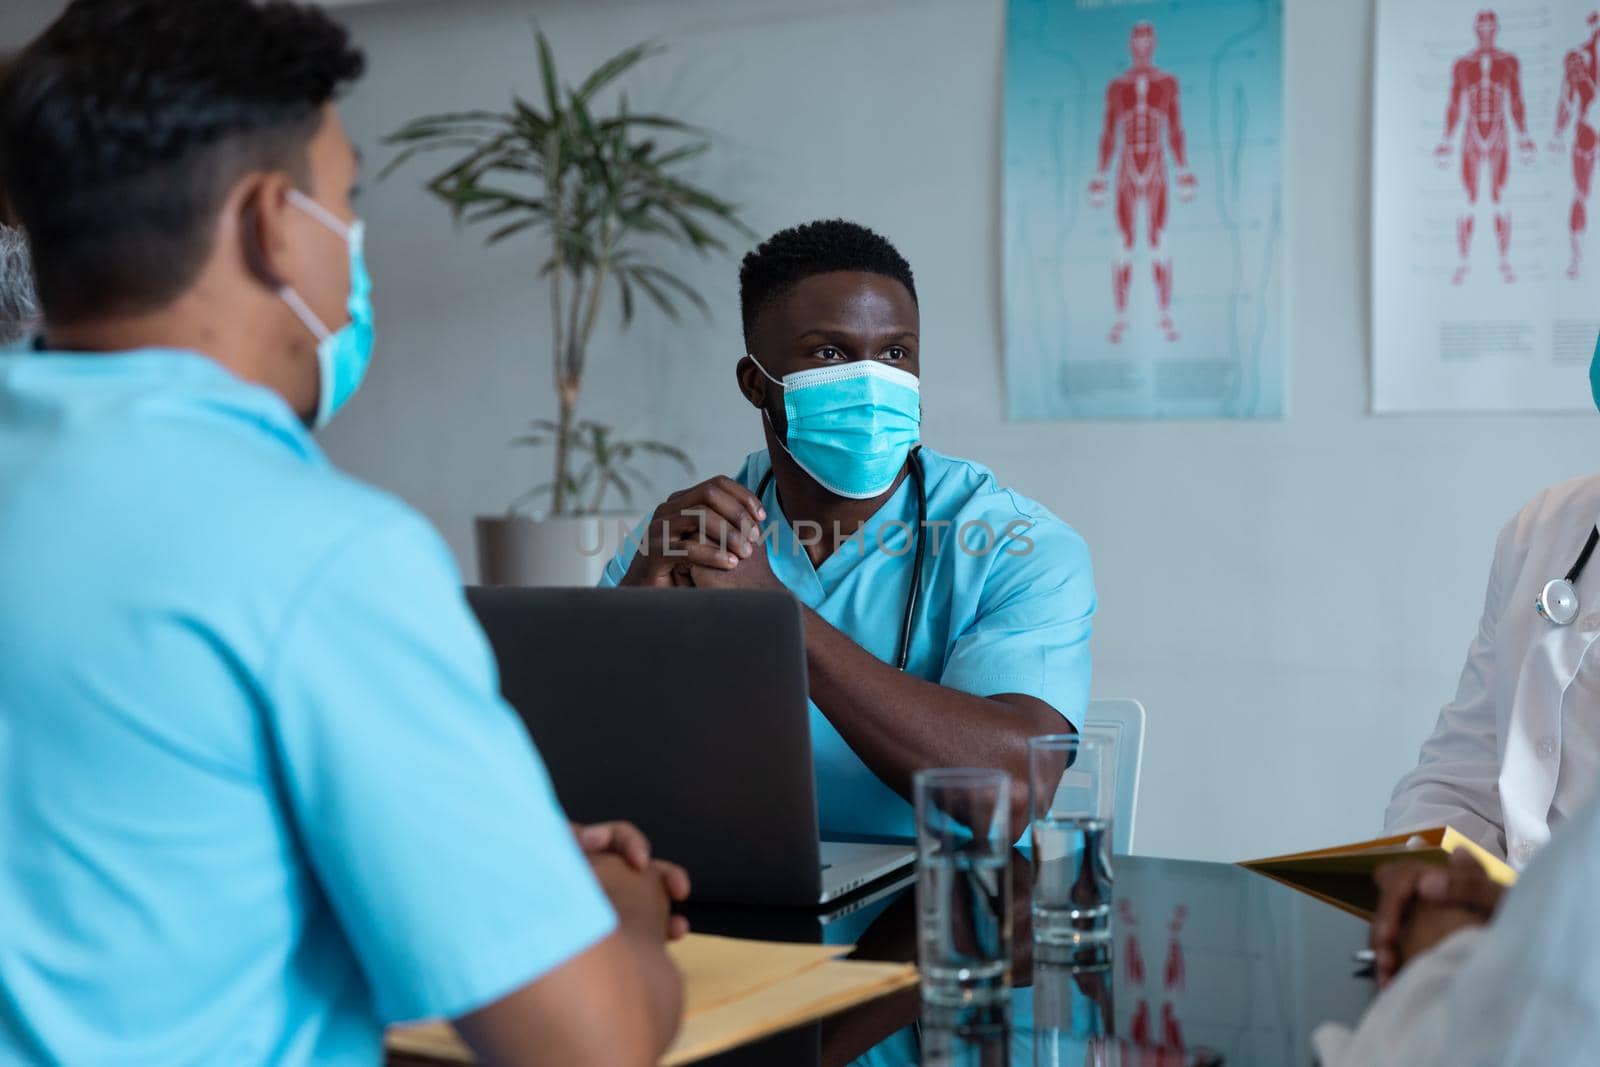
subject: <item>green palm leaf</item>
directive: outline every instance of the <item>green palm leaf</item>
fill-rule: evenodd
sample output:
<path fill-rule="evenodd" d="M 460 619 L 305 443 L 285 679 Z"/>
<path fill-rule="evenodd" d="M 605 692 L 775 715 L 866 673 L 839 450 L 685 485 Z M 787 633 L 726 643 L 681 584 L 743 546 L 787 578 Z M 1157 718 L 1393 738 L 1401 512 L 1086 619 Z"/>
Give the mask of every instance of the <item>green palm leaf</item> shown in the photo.
<path fill-rule="evenodd" d="M 535 420 L 514 443 L 526 447 L 554 446 L 555 477 L 518 497 L 514 509 L 546 503 L 556 515 L 600 506 L 611 492 L 626 501 L 649 481 L 632 460 L 640 455 L 693 470 L 686 454 L 670 445 L 619 438 L 609 426 L 575 418 L 573 410 L 593 328 L 613 287 L 624 326 L 635 320 L 641 296 L 673 320 L 684 302 L 710 313 L 701 293 L 662 263 L 662 252 L 679 247 L 703 256 L 726 249 L 725 233 L 753 236 L 733 205 L 693 183 L 689 169 L 709 152 L 713 141 L 703 130 L 672 116 L 630 110 L 626 92 L 619 92 L 616 109 L 602 114 L 598 99 L 646 60 L 666 50 L 650 41 L 620 51 L 589 72 L 575 88 L 563 87 L 550 40 L 536 27 L 534 48 L 542 101 L 511 95 L 507 110 L 469 109 L 422 116 L 404 124 L 383 140 L 397 154 L 381 171 L 384 178 L 422 155 L 445 155 L 450 162 L 430 175 L 424 186 L 464 228 L 484 227 L 486 245 L 525 235 L 542 238 L 549 253 L 539 258 L 532 273 L 550 286 L 554 363 L 561 407 L 559 420 Z"/>
<path fill-rule="evenodd" d="M 600 65 L 583 81 L 573 95 L 576 99 L 586 102 L 598 91 L 613 82 L 623 74 L 644 59 L 665 52 L 665 47 L 651 43 L 645 43 L 626 49 Z"/>
<path fill-rule="evenodd" d="M 548 40 L 542 31 L 536 31 L 536 38 L 541 79 L 545 95 L 547 108 L 550 115 L 555 117 L 561 110 L 560 94 L 557 84 L 557 73 L 552 50 Z"/>

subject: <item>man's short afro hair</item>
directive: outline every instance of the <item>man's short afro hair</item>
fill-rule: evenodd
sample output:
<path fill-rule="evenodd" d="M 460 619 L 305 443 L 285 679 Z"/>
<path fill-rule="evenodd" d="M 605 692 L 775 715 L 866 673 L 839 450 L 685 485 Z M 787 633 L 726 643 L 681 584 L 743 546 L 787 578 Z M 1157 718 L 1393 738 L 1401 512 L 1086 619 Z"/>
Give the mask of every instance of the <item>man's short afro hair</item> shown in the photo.
<path fill-rule="evenodd" d="M 915 302 L 917 298 L 912 271 L 907 261 L 886 238 L 865 227 L 842 219 L 814 221 L 780 231 L 766 240 L 743 259 L 740 274 L 742 324 L 748 347 L 757 315 L 771 302 L 787 293 L 798 283 L 814 275 L 843 271 L 875 273 L 900 281 Z"/>

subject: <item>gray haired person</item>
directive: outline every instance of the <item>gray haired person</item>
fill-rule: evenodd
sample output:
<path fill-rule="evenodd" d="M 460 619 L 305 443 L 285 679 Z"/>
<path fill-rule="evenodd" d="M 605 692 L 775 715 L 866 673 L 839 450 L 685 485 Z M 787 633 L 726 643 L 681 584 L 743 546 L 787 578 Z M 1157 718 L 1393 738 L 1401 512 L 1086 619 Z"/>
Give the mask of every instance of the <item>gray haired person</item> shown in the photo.
<path fill-rule="evenodd" d="M 26 239 L 21 230 L 0 224 L 0 347 L 12 346 L 23 340 L 38 327 L 38 311 L 30 256 Z"/>

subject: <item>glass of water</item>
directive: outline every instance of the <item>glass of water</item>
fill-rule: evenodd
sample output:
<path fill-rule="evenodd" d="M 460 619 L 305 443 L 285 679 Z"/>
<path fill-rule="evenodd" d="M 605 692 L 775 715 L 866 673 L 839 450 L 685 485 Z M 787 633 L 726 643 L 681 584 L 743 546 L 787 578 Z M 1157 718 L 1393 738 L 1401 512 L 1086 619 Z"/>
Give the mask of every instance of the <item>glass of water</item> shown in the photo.
<path fill-rule="evenodd" d="M 951 1013 L 1009 1004 L 1012 924 L 1011 914 L 1010 819 L 1011 779 L 999 770 L 949 769 L 918 772 L 912 780 L 919 842 L 916 896 L 918 919 L 918 957 L 925 1013 L 949 1019 Z"/>
<path fill-rule="evenodd" d="M 1034 941 L 1046 945 L 1093 948 L 1111 938 L 1112 869 L 1111 858 L 1114 793 L 1114 741 L 1109 737 L 1092 733 L 1036 737 L 1029 741 L 1031 834 L 1035 877 L 1032 904 Z"/>

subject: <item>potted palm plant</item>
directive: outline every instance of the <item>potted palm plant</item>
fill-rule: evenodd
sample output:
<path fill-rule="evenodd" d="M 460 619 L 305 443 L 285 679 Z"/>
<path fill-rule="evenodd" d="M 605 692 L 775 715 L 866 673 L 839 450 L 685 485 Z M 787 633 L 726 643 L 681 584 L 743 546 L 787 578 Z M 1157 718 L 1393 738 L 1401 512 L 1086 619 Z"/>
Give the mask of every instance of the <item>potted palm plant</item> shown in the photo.
<path fill-rule="evenodd" d="M 516 444 L 552 450 L 553 473 L 513 502 L 505 515 L 477 519 L 480 579 L 488 584 L 592 585 L 631 523 L 604 510 L 614 494 L 626 508 L 649 480 L 637 461 L 653 457 L 691 469 L 687 456 L 673 445 L 637 438 L 577 415 L 590 343 L 608 293 L 615 293 L 624 327 L 633 322 L 637 305 L 646 300 L 675 322 L 685 302 L 709 313 L 698 291 L 661 262 L 662 253 L 684 247 L 702 255 L 727 250 L 718 230 L 748 234 L 733 205 L 685 179 L 683 168 L 712 147 L 699 130 L 665 115 L 630 111 L 625 93 L 607 114 L 598 114 L 596 97 L 661 48 L 642 43 L 603 62 L 575 88 L 560 83 L 550 44 L 542 32 L 535 35 L 543 99 L 536 104 L 513 94 L 509 108 L 417 117 L 386 139 L 400 150 L 385 175 L 421 154 L 452 153 L 452 162 L 426 180 L 426 190 L 446 205 L 459 225 L 488 227 L 487 245 L 517 238 L 537 240 L 542 257 L 537 276 L 549 289 L 556 418 L 535 420 Z"/>

